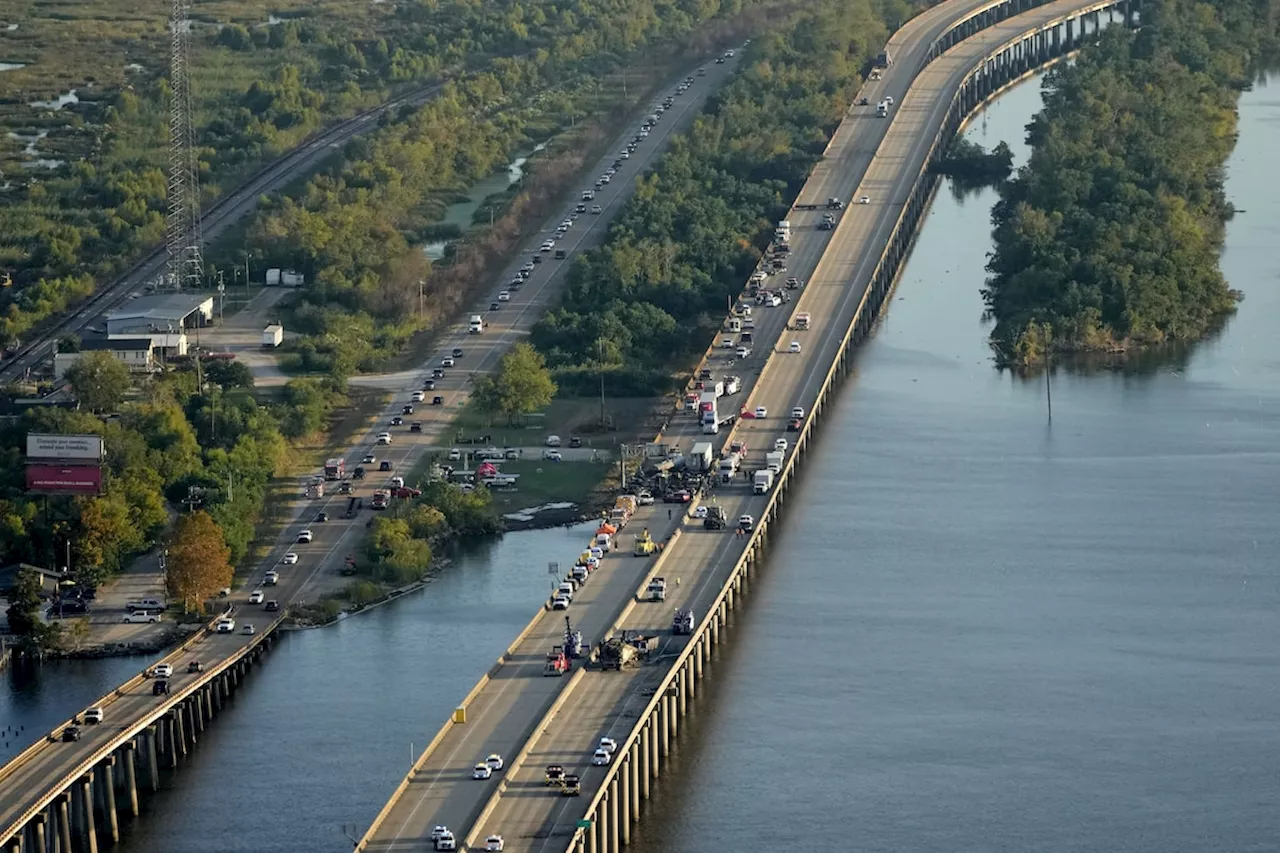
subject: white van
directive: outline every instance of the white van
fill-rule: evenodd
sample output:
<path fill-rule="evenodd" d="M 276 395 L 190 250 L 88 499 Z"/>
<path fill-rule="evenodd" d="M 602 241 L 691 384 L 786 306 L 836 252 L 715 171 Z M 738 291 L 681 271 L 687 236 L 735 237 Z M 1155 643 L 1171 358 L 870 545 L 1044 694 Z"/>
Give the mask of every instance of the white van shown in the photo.
<path fill-rule="evenodd" d="M 737 333 L 741 331 L 742 327 L 742 322 L 739 318 L 733 317 L 728 322 L 728 330 L 733 333 Z"/>
<path fill-rule="evenodd" d="M 561 447 L 561 438 L 556 435 L 549 435 L 546 439 L 546 447 L 557 448 Z"/>
<path fill-rule="evenodd" d="M 475 315 L 471 315 L 469 323 L 469 334 L 477 334 L 482 333 L 484 326 L 484 322 L 482 316 L 477 314 Z"/>

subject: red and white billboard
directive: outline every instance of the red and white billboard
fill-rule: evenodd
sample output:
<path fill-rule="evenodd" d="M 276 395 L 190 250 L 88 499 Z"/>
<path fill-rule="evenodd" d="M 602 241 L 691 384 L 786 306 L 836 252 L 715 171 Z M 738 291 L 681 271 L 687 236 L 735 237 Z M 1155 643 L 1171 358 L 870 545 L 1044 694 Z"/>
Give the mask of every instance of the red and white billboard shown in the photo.
<path fill-rule="evenodd" d="M 102 491 L 102 469 L 96 466 L 66 466 L 33 464 L 26 467 L 26 485 L 29 492 L 45 494 L 99 495 Z"/>
<path fill-rule="evenodd" d="M 27 437 L 27 458 L 33 460 L 83 461 L 87 463 L 100 463 L 104 457 L 103 438 L 96 435 L 66 435 L 29 433 Z"/>

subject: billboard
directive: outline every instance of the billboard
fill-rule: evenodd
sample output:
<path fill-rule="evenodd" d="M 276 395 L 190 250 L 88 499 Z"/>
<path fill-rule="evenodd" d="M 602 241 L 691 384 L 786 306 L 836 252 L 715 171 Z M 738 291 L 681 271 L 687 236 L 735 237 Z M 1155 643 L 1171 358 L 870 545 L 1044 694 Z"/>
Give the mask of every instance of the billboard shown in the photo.
<path fill-rule="evenodd" d="M 101 437 L 96 435 L 65 435 L 29 433 L 27 437 L 27 459 L 52 459 L 68 461 L 74 460 L 97 464 L 104 459 L 103 441 Z"/>
<path fill-rule="evenodd" d="M 43 494 L 99 495 L 102 491 L 102 469 L 96 466 L 69 466 L 33 464 L 26 467 L 26 483 L 28 491 Z"/>

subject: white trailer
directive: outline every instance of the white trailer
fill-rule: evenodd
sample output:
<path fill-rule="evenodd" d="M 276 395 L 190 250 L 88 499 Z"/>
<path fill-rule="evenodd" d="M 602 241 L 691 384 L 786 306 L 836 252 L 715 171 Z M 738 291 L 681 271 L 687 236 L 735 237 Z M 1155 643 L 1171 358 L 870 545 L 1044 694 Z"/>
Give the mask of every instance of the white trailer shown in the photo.
<path fill-rule="evenodd" d="M 283 327 L 278 324 L 271 324 L 264 329 L 262 335 L 262 347 L 265 349 L 273 349 L 277 347 L 282 343 L 283 337 Z"/>

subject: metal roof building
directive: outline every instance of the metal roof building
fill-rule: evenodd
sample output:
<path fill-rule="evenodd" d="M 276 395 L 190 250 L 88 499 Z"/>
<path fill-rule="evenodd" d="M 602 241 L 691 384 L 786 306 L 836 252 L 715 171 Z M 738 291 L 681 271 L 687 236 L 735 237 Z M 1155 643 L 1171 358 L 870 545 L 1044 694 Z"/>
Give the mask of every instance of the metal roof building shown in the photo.
<path fill-rule="evenodd" d="M 212 320 L 214 296 L 199 294 L 161 294 L 137 298 L 120 309 L 109 313 L 107 317 L 107 337 L 144 335 L 153 332 L 168 332 L 196 326 L 203 326 Z"/>

